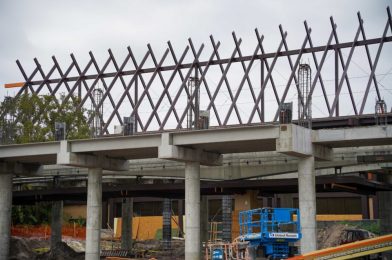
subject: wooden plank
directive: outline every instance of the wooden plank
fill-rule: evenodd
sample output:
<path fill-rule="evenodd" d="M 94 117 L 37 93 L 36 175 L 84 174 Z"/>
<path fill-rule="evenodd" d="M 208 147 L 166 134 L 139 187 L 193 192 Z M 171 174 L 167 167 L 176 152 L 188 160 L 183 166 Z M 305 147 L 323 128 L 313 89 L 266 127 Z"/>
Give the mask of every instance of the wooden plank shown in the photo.
<path fill-rule="evenodd" d="M 4 84 L 4 87 L 7 88 L 16 88 L 23 87 L 25 84 L 25 82 L 17 82 L 15 83 L 8 83 Z"/>

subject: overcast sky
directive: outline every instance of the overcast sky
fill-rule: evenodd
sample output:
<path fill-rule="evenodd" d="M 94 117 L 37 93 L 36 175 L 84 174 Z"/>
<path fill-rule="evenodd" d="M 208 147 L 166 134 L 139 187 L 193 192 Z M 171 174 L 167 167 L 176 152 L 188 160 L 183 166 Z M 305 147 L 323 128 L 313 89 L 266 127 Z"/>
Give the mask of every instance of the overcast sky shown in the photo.
<path fill-rule="evenodd" d="M 360 11 L 365 22 L 365 28 L 368 38 L 381 36 L 386 22 L 386 8 L 392 1 L 382 0 L 331 0 L 325 1 L 309 0 L 293 1 L 271 0 L 266 1 L 210 0 L 187 1 L 181 0 L 132 1 L 128 0 L 94 1 L 69 0 L 65 1 L 41 0 L 0 0 L 0 84 L 24 81 L 14 61 L 19 59 L 29 75 L 34 67 L 33 58 L 37 57 L 46 72 L 52 67 L 51 55 L 55 55 L 64 70 L 70 63 L 69 53 L 74 53 L 82 68 L 88 60 L 88 51 L 93 51 L 102 67 L 107 55 L 107 49 L 112 48 L 119 64 L 124 59 L 127 45 L 131 47 L 140 62 L 146 51 L 146 44 L 151 43 L 158 60 L 167 46 L 166 42 L 170 39 L 179 57 L 186 45 L 188 37 L 191 37 L 198 47 L 202 42 L 211 45 L 208 38 L 210 34 L 222 42 L 221 51 L 223 57 L 228 57 L 233 49 L 232 30 L 243 39 L 244 53 L 250 55 L 253 51 L 256 43 L 254 33 L 255 27 L 266 37 L 264 42 L 267 53 L 275 51 L 280 41 L 278 26 L 280 23 L 288 33 L 289 48 L 300 48 L 304 37 L 303 21 L 307 20 L 311 28 L 314 45 L 326 44 L 331 29 L 329 18 L 332 14 L 338 26 L 338 31 L 341 42 L 353 40 L 358 24 L 356 12 Z M 390 56 L 388 60 L 381 61 L 379 73 L 387 73 L 392 66 Z M 382 79 L 384 83 L 391 79 L 390 75 L 385 75 Z M 1 87 L 0 97 L 4 96 L 8 92 Z M 389 42 L 385 52 L 392 54 Z M 13 95 L 16 90 L 8 90 L 9 95 Z M 211 53 L 207 51 L 203 57 L 208 57 Z M 368 67 L 367 63 L 358 66 Z"/>

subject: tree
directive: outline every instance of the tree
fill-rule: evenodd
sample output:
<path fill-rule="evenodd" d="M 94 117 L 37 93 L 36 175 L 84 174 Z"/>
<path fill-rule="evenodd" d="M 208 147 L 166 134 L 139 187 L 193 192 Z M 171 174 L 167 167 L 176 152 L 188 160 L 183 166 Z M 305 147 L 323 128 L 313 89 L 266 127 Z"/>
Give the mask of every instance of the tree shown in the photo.
<path fill-rule="evenodd" d="M 66 140 L 87 138 L 91 135 L 86 115 L 86 110 L 77 108 L 80 102 L 75 96 L 64 103 L 64 97 L 57 101 L 56 97 L 47 95 L 39 96 L 35 94 L 24 94 L 16 98 L 7 97 L 0 104 L 0 127 L 2 135 L 1 138 L 4 143 L 27 143 L 53 141 L 55 137 L 55 122 L 66 122 Z M 12 211 L 12 222 L 15 224 L 41 224 L 49 222 L 51 205 L 50 203 L 40 203 L 39 205 L 31 206 L 13 206 Z M 30 189 L 29 185 L 24 185 L 23 189 Z"/>
<path fill-rule="evenodd" d="M 3 115 L 1 119 L 0 126 L 3 130 L 7 129 L 14 132 L 7 135 L 12 137 L 15 143 L 25 143 L 38 142 L 53 141 L 55 137 L 55 122 L 66 122 L 66 140 L 88 138 L 90 135 L 90 129 L 86 118 L 87 111 L 83 108 L 79 109 L 77 108 L 81 101 L 75 97 L 71 98 L 64 102 L 64 97 L 59 100 L 55 97 L 50 95 L 46 95 L 40 96 L 36 94 L 24 94 L 18 97 L 10 98 L 3 101 L 0 106 L 0 114 Z"/>

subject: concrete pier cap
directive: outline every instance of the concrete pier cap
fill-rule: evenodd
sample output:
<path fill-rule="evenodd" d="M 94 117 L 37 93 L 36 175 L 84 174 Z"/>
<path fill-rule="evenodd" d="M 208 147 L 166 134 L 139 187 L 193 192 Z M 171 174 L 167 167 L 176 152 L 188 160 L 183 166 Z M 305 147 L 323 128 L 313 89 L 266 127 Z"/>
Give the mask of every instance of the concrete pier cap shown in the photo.
<path fill-rule="evenodd" d="M 81 153 L 76 153 L 72 152 L 72 146 L 69 141 L 65 140 L 60 142 L 60 148 L 57 154 L 57 165 L 64 165 L 77 167 L 88 168 L 99 168 L 104 170 L 119 171 L 127 171 L 129 168 L 129 164 L 128 160 L 120 159 L 116 158 L 112 158 L 102 155 L 96 155 Z"/>
<path fill-rule="evenodd" d="M 276 141 L 276 151 L 284 154 L 296 157 L 306 157 L 313 156 L 317 160 L 321 160 L 328 161 L 333 160 L 333 149 L 329 147 L 317 144 L 312 143 L 315 132 L 311 129 L 305 128 L 297 125 L 291 124 L 285 124 L 280 126 L 279 131 L 279 137 Z"/>
<path fill-rule="evenodd" d="M 218 166 L 222 165 L 223 161 L 223 156 L 220 154 L 212 152 L 204 151 L 200 149 L 194 149 L 186 147 L 179 146 L 173 145 L 172 135 L 169 133 L 163 133 L 161 139 L 161 144 L 158 148 L 158 158 L 163 159 L 172 160 L 186 162 L 197 162 L 202 165 L 211 166 Z"/>

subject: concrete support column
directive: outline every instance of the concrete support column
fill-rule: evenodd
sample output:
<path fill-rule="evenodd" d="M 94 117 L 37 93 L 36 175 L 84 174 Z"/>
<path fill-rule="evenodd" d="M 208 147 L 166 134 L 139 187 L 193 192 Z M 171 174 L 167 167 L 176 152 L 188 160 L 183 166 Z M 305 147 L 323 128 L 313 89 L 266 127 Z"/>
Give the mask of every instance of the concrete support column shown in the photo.
<path fill-rule="evenodd" d="M 62 227 L 63 207 L 63 201 L 54 201 L 52 202 L 51 217 L 51 248 L 53 249 L 58 242 L 59 244 L 62 240 Z"/>
<path fill-rule="evenodd" d="M 200 241 L 200 163 L 196 162 L 185 162 L 185 212 L 186 216 L 185 231 L 185 260 L 200 260 L 201 254 L 200 250 L 201 246 Z"/>
<path fill-rule="evenodd" d="M 11 219 L 12 199 L 12 174 L 0 174 L 0 233 L 0 259 L 8 259 L 9 255 L 10 241 Z"/>
<path fill-rule="evenodd" d="M 86 239 L 86 249 L 85 260 L 95 260 L 100 259 L 100 236 L 102 217 L 102 168 L 88 168 L 88 179 L 87 202 L 87 216 Z"/>
<path fill-rule="evenodd" d="M 165 249 L 169 249 L 171 248 L 172 230 L 171 220 L 172 214 L 172 210 L 171 199 L 167 198 L 164 198 L 163 203 L 163 213 L 162 211 L 163 221 L 162 233 L 163 247 Z"/>
<path fill-rule="evenodd" d="M 302 237 L 301 242 L 301 252 L 302 254 L 313 251 L 317 249 L 317 238 L 316 215 L 316 197 L 315 184 L 314 161 L 314 157 L 310 156 L 312 157 L 299 158 L 298 167 L 298 180 L 299 186 L 298 190 L 299 194 L 299 201 L 300 217 Z"/>
<path fill-rule="evenodd" d="M 130 251 L 131 249 L 132 251 L 132 227 L 133 207 L 133 198 L 124 198 L 122 204 L 122 219 L 121 240 L 121 249 Z"/>
<path fill-rule="evenodd" d="M 184 215 L 183 208 L 183 200 L 178 200 L 178 225 L 180 230 L 179 235 L 179 237 L 183 237 L 184 228 L 183 221 L 183 213 Z"/>

